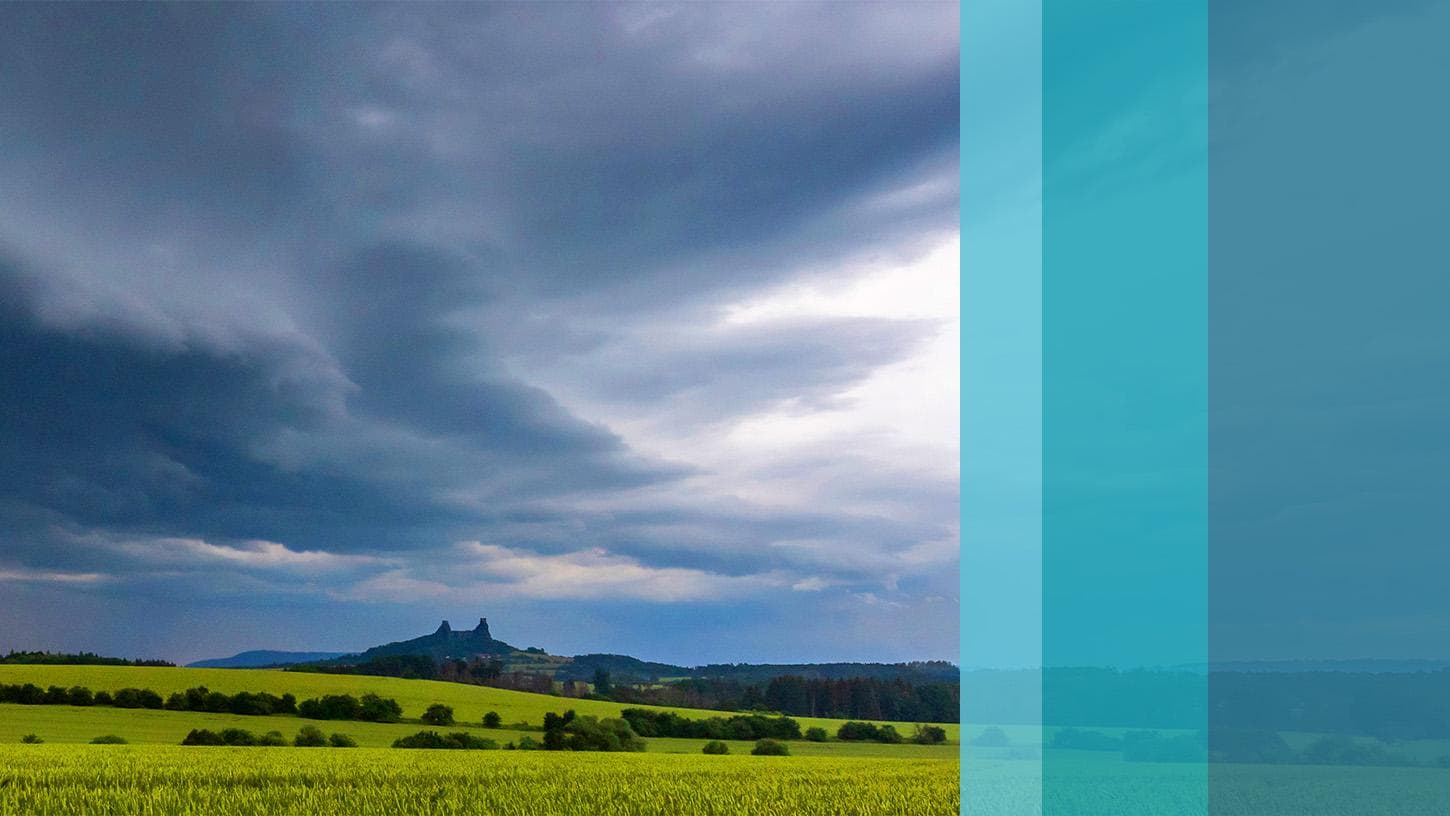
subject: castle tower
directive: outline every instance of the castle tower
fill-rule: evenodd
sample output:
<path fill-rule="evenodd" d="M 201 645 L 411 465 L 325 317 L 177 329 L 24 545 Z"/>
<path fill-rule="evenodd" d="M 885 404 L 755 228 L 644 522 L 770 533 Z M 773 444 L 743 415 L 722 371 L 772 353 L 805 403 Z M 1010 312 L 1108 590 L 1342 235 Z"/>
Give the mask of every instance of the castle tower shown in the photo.
<path fill-rule="evenodd" d="M 486 618 L 481 617 L 477 626 L 474 631 L 475 635 L 480 635 L 485 639 L 492 640 Z"/>

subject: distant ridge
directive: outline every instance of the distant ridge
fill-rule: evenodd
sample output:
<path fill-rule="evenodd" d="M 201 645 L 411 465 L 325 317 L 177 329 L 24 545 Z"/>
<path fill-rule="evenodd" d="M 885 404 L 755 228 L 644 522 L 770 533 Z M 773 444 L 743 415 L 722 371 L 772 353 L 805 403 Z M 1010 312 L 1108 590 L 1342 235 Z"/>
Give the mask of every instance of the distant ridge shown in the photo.
<path fill-rule="evenodd" d="M 767 682 L 779 676 L 797 676 L 812 680 L 842 680 L 856 678 L 890 681 L 899 680 L 917 684 L 961 682 L 959 667 L 947 661 L 922 661 L 895 663 L 712 664 L 690 667 L 642 660 L 628 655 L 594 653 L 565 657 L 549 655 L 541 649 L 522 650 L 492 636 L 486 618 L 480 618 L 477 626 L 470 630 L 454 630 L 446 619 L 431 634 L 375 646 L 358 653 L 315 653 L 272 651 L 250 651 L 232 657 L 194 662 L 191 667 L 246 668 L 316 663 L 319 670 L 358 665 L 385 658 L 423 656 L 438 661 L 483 658 L 497 659 L 512 671 L 542 672 L 556 681 L 592 681 L 598 672 L 607 672 L 616 683 L 652 683 L 690 678 L 731 680 L 746 684 Z"/>
<path fill-rule="evenodd" d="M 407 655 L 425 655 L 438 660 L 486 655 L 507 655 L 520 650 L 507 643 L 495 639 L 491 636 L 486 618 L 480 618 L 478 625 L 470 631 L 454 631 L 445 619 L 433 634 L 372 647 L 355 656 L 356 662 L 363 662 L 374 658 Z"/>
<path fill-rule="evenodd" d="M 305 652 L 266 650 L 243 651 L 230 657 L 206 659 L 186 664 L 190 668 L 260 668 L 274 666 L 280 666 L 334 659 L 351 653 L 327 652 Z"/>

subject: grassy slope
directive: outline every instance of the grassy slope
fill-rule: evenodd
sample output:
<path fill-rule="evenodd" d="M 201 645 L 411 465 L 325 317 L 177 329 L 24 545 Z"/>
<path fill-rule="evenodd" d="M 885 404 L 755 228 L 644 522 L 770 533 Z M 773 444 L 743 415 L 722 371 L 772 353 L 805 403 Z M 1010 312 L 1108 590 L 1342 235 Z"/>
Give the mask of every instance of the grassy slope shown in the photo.
<path fill-rule="evenodd" d="M 385 746 L 398 736 L 424 728 L 414 719 L 431 703 L 451 705 L 460 724 L 478 724 L 486 711 L 498 711 L 505 724 L 524 722 L 536 726 L 542 722 L 544 713 L 572 708 L 580 713 L 615 717 L 624 704 L 564 698 L 483 687 L 433 681 L 256 670 L 89 666 L 0 665 L 0 683 L 34 683 L 43 687 L 80 685 L 113 692 L 124 687 L 150 688 L 164 695 L 198 685 L 226 693 L 249 691 L 291 692 L 301 699 L 328 694 L 372 692 L 398 700 L 410 722 L 387 724 L 306 721 L 295 717 L 244 717 L 232 715 L 91 707 L 0 705 L 0 742 L 11 742 L 30 732 L 55 742 L 84 742 L 99 734 L 114 733 L 136 742 L 176 743 L 192 728 L 242 727 L 257 732 L 277 729 L 290 737 L 303 723 L 312 722 L 327 731 L 340 731 L 356 737 L 363 745 Z M 870 745 L 794 742 L 795 753 L 870 756 L 955 757 L 957 746 Z M 650 751 L 697 752 L 703 740 L 651 739 Z M 833 734 L 842 721 L 814 718 L 796 718 L 804 728 L 819 725 Z M 495 733 L 479 727 L 478 731 L 502 742 L 521 737 L 522 733 L 501 729 Z M 690 717 L 722 716 L 722 712 L 691 709 L 673 709 Z M 957 724 L 944 724 L 951 741 L 958 739 Z M 913 724 L 897 723 L 897 729 L 909 735 Z M 731 750 L 746 748 L 744 742 Z"/>

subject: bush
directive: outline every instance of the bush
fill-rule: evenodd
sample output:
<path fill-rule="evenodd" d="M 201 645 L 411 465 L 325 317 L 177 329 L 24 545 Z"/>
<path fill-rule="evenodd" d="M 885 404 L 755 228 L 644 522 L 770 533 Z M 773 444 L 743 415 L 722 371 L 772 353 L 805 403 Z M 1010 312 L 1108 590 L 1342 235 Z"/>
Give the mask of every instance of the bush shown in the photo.
<path fill-rule="evenodd" d="M 224 744 L 232 746 L 252 746 L 257 745 L 257 739 L 254 734 L 247 730 L 238 728 L 228 728 L 219 733 Z"/>
<path fill-rule="evenodd" d="M 784 743 L 771 739 L 762 739 L 756 742 L 751 754 L 757 756 L 787 756 L 790 754 L 788 746 Z"/>
<path fill-rule="evenodd" d="M 703 746 L 702 753 L 710 755 L 724 755 L 729 753 L 729 749 L 725 742 L 714 740 L 708 742 Z"/>
<path fill-rule="evenodd" d="M 43 739 L 34 734 L 27 734 L 20 739 L 21 743 L 28 744 L 39 744 L 43 743 Z"/>
<path fill-rule="evenodd" d="M 873 741 L 887 743 L 899 743 L 903 741 L 901 736 L 893 726 L 887 725 L 878 726 L 870 723 L 852 721 L 844 724 L 838 729 L 837 737 L 844 741 Z"/>
<path fill-rule="evenodd" d="M 818 727 L 813 727 L 806 730 L 804 735 L 805 739 L 815 742 L 825 742 L 828 738 L 828 733 L 824 728 Z"/>
<path fill-rule="evenodd" d="M 917 724 L 911 741 L 917 744 L 929 745 L 934 744 L 940 744 L 946 742 L 946 732 L 944 728 L 929 725 Z"/>
<path fill-rule="evenodd" d="M 758 714 L 736 715 L 726 718 L 691 719 L 674 713 L 632 708 L 621 711 L 620 715 L 639 736 L 646 737 L 669 737 L 711 739 L 733 739 L 752 740 L 766 738 L 781 740 L 799 739 L 801 735 L 799 723 L 788 717 L 769 717 Z"/>
<path fill-rule="evenodd" d="M 218 734 L 207 729 L 194 729 L 182 740 L 181 745 L 192 746 L 217 746 L 226 744 L 220 734 Z"/>
<path fill-rule="evenodd" d="M 393 742 L 392 747 L 408 749 L 455 749 L 478 750 L 493 750 L 498 748 L 498 744 L 493 740 L 474 736 L 465 732 L 458 732 L 442 735 L 434 731 L 421 731 L 410 736 L 399 738 Z"/>
<path fill-rule="evenodd" d="M 482 722 L 484 727 L 494 729 L 501 727 L 501 717 L 496 711 L 489 711 L 484 716 Z"/>
<path fill-rule="evenodd" d="M 94 704 L 98 706 L 110 706 L 114 705 L 113 696 L 107 691 L 97 691 L 94 696 Z"/>
<path fill-rule="evenodd" d="M 437 726 L 444 726 L 454 724 L 454 712 L 451 706 L 436 703 L 429 706 L 420 719 L 425 723 Z"/>
<path fill-rule="evenodd" d="M 93 738 L 89 744 L 127 744 L 128 740 L 116 735 L 104 735 Z"/>
<path fill-rule="evenodd" d="M 545 732 L 543 746 L 546 750 L 597 751 L 645 751 L 645 743 L 632 728 L 629 722 L 623 719 L 599 719 L 593 715 L 577 716 L 575 711 L 570 710 L 561 715 L 550 712 L 545 714 L 544 720 Z"/>
<path fill-rule="evenodd" d="M 348 735 L 340 733 L 334 733 L 329 736 L 328 742 L 331 747 L 340 748 L 355 748 L 359 746 L 356 740 Z"/>
<path fill-rule="evenodd" d="M 321 730 L 315 726 L 308 725 L 301 728 L 293 741 L 293 745 L 297 747 L 325 747 L 328 743 L 327 738 Z"/>
<path fill-rule="evenodd" d="M 73 706 L 90 706 L 94 704 L 95 698 L 93 694 L 89 688 L 81 686 L 74 686 L 67 691 L 67 702 Z"/>
<path fill-rule="evenodd" d="M 518 750 L 538 750 L 542 748 L 541 744 L 530 736 L 526 735 L 519 740 L 517 747 Z"/>
<path fill-rule="evenodd" d="M 287 745 L 287 741 L 280 731 L 272 730 L 257 738 L 257 745 L 261 746 L 278 747 Z"/>

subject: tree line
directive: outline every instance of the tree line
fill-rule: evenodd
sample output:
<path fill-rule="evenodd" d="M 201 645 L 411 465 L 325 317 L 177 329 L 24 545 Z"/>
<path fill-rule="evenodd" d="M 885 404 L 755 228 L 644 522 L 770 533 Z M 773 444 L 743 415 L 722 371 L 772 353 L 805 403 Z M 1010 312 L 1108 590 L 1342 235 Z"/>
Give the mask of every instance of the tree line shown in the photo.
<path fill-rule="evenodd" d="M 18 651 L 12 650 L 0 659 L 0 664 L 57 665 L 92 665 L 146 667 L 175 667 L 175 663 L 157 659 L 147 659 L 133 660 L 102 656 L 91 652 L 69 653 L 53 653 L 42 651 Z"/>
<path fill-rule="evenodd" d="M 615 685 L 609 699 L 624 703 L 733 711 L 769 711 L 791 716 L 919 722 L 958 722 L 960 707 L 960 686 L 948 683 L 913 684 L 904 680 L 883 680 L 863 677 L 844 679 L 822 679 L 788 675 L 773 678 L 764 684 L 749 684 L 730 679 L 694 678 L 645 687 Z"/>
<path fill-rule="evenodd" d="M 298 702 L 293 693 L 275 695 L 269 692 L 239 692 L 229 695 L 197 686 L 164 698 L 152 689 L 125 688 L 114 692 L 92 690 L 83 686 L 42 688 L 34 684 L 0 684 L 0 702 L 34 705 L 108 706 L 120 708 L 136 708 L 225 713 L 248 716 L 295 715 L 308 719 L 345 720 L 392 723 L 402 719 L 402 709 L 396 700 L 369 693 L 358 698 L 349 694 L 327 695 Z"/>
<path fill-rule="evenodd" d="M 782 740 L 801 739 L 802 733 L 799 724 L 789 717 L 770 717 L 754 714 L 698 719 L 687 718 L 673 712 L 631 708 L 620 711 L 621 718 L 640 736 L 648 737 L 756 740 L 767 738 Z"/>

